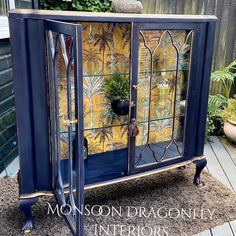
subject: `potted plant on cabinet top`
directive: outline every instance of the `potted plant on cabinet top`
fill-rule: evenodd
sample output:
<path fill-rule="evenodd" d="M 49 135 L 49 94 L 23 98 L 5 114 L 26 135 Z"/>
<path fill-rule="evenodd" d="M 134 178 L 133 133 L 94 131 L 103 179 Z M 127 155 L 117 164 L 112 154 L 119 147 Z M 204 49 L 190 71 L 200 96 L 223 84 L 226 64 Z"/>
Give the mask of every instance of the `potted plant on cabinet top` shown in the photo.
<path fill-rule="evenodd" d="M 224 132 L 225 134 L 228 139 L 232 142 L 236 144 L 236 99 L 229 99 L 226 106 L 224 108 L 221 113 L 221 116 L 224 122 L 224 128 L 223 126 Z"/>
<path fill-rule="evenodd" d="M 120 116 L 123 115 L 127 115 L 129 112 L 129 81 L 126 76 L 122 76 L 118 74 L 114 74 L 113 76 L 105 79 L 104 90 L 106 99 L 111 102 L 111 107 L 114 113 Z"/>

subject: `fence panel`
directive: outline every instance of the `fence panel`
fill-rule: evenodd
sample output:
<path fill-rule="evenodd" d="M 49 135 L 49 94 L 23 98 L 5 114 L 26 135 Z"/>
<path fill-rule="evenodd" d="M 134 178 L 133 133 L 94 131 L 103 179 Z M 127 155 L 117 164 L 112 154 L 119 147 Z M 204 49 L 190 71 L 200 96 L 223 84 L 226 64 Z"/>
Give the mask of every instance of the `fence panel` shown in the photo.
<path fill-rule="evenodd" d="M 216 32 L 214 54 L 213 61 L 213 65 L 212 69 L 215 70 L 222 69 L 225 65 L 229 64 L 232 60 L 236 58 L 236 0 L 139 0 L 143 3 L 144 9 L 144 13 L 169 14 L 200 14 L 204 15 L 209 14 L 215 14 L 218 18 L 218 22 Z M 211 90 L 212 93 L 220 93 L 222 89 L 212 83 Z"/>

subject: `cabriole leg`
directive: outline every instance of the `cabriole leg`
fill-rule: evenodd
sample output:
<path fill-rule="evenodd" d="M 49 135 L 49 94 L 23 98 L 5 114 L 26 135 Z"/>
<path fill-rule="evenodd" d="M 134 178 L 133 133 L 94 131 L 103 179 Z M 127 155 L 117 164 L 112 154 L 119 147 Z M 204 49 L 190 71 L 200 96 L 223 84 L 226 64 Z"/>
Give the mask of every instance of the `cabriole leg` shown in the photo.
<path fill-rule="evenodd" d="M 22 226 L 22 231 L 25 233 L 30 233 L 32 231 L 33 227 L 33 219 L 31 211 L 31 206 L 35 204 L 38 200 L 38 198 L 31 198 L 29 199 L 20 199 L 19 202 L 19 208 L 21 209 L 25 216 L 25 222 Z"/>
<path fill-rule="evenodd" d="M 196 164 L 196 170 L 193 183 L 198 186 L 200 186 L 204 185 L 204 182 L 202 182 L 200 176 L 202 171 L 206 165 L 207 164 L 207 160 L 204 158 L 205 159 L 195 161 L 194 163 Z"/>

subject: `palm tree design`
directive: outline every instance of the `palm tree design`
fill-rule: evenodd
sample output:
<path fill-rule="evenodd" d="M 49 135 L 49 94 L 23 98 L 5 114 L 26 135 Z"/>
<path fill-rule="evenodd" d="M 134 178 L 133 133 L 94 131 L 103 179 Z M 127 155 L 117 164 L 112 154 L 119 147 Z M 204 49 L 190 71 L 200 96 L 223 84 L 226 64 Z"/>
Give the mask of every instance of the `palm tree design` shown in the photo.
<path fill-rule="evenodd" d="M 103 123 L 102 128 L 97 129 L 95 132 L 95 140 L 99 138 L 99 142 L 102 143 L 102 149 L 104 153 L 105 150 L 105 141 L 113 138 L 113 134 L 110 131 L 110 129 L 105 127 Z"/>
<path fill-rule="evenodd" d="M 112 110 L 111 107 L 110 103 L 103 103 L 99 104 L 99 105 L 105 108 L 103 112 L 100 115 L 100 121 L 103 122 L 105 118 L 107 126 L 111 126 L 109 127 L 110 131 L 110 133 L 113 137 L 113 131 L 112 126 L 117 116 Z M 110 150 L 113 150 L 113 140 L 111 137 L 110 141 L 110 145 L 109 143 Z"/>
<path fill-rule="evenodd" d="M 95 75 L 91 77 L 90 77 L 86 75 L 84 77 L 84 84 L 83 89 L 84 97 L 88 99 L 89 99 L 90 109 L 89 107 L 90 115 L 90 122 L 91 136 L 93 133 L 93 107 L 94 103 L 93 100 L 95 96 L 105 93 L 103 91 L 103 76 L 97 76 Z M 97 74 L 96 72 L 95 74 Z"/>
<path fill-rule="evenodd" d="M 124 55 L 125 54 L 119 53 L 111 53 L 113 54 L 108 54 L 109 58 L 111 58 L 111 60 L 106 62 L 106 64 L 110 69 L 112 71 L 119 71 L 119 67 L 122 72 L 128 72 L 129 70 L 129 58 Z"/>
<path fill-rule="evenodd" d="M 158 118 L 159 116 L 159 119 L 160 120 L 151 122 L 151 124 L 159 134 L 159 137 L 161 141 L 163 141 L 163 137 L 162 134 L 163 130 L 167 129 L 171 129 L 172 125 L 171 122 L 172 116 L 170 112 L 162 109 L 156 109 L 155 111 L 157 115 Z"/>
<path fill-rule="evenodd" d="M 127 125 L 125 124 L 121 126 L 120 127 L 120 138 L 122 138 L 126 135 L 128 139 L 128 123 Z M 127 124 L 128 122 L 128 116 L 127 118 Z"/>
<path fill-rule="evenodd" d="M 102 51 L 103 56 L 103 60 L 102 69 L 104 75 L 104 66 L 105 56 L 105 52 L 106 48 L 111 49 L 111 46 L 114 47 L 113 34 L 110 32 L 105 30 L 103 26 L 102 29 L 101 33 L 98 33 L 94 35 L 94 46 L 95 46 L 99 45 L 99 49 L 100 53 Z"/>
<path fill-rule="evenodd" d="M 163 49 L 163 70 L 167 69 L 166 67 L 167 61 L 168 60 L 172 57 L 169 56 L 171 55 L 167 53 L 169 47 L 169 50 L 171 46 L 174 47 L 173 45 L 175 45 L 178 49 L 179 47 L 179 41 L 177 39 L 178 35 L 178 31 L 173 30 L 171 31 L 164 31 L 161 40 L 160 45 Z M 171 54 L 176 61 L 177 59 L 177 54 L 175 51 L 174 54 Z M 173 64 L 173 67 L 168 69 L 174 69 L 173 70 L 177 69 L 174 67 L 176 66 L 175 63 L 171 63 Z"/>
<path fill-rule="evenodd" d="M 100 58 L 100 54 L 97 50 L 93 48 L 89 48 L 88 50 L 86 49 L 83 50 L 83 58 L 84 62 L 88 63 L 87 64 L 88 75 L 89 74 L 91 75 L 93 71 L 93 65 L 96 69 L 97 66 L 99 66 L 99 62 L 102 62 L 102 59 Z"/>
<path fill-rule="evenodd" d="M 191 48 L 191 43 L 192 33 L 187 34 L 187 32 L 181 32 L 183 31 L 176 33 L 175 34 L 173 40 L 174 44 L 177 48 L 179 51 L 179 65 L 180 69 L 188 69 L 189 60 L 189 56 Z M 175 52 L 169 55 L 172 57 L 176 57 L 176 53 Z M 185 34 L 185 37 L 182 36 Z"/>
<path fill-rule="evenodd" d="M 122 125 L 127 125 L 128 123 L 128 116 L 119 116 L 114 113 L 111 107 L 111 104 L 108 102 L 103 102 L 105 103 L 100 103 L 99 106 L 104 107 L 104 109 L 102 113 L 101 114 L 100 118 L 101 122 L 105 117 L 106 121 L 106 124 L 111 125 L 116 121 L 119 121 L 119 124 Z"/>
<path fill-rule="evenodd" d="M 191 44 L 192 32 L 188 33 L 187 31 L 182 31 L 176 32 L 178 31 L 173 31 L 174 36 L 173 38 L 173 42 L 174 44 L 177 48 L 179 52 L 179 56 L 178 61 L 179 66 L 178 70 L 183 70 L 178 73 L 177 86 L 175 87 L 175 79 L 176 73 L 173 73 L 168 81 L 172 95 L 171 94 L 172 105 L 173 107 L 173 103 L 174 91 L 176 89 L 177 93 L 176 102 L 176 110 L 180 111 L 179 110 L 180 108 L 179 103 L 181 99 L 185 99 L 185 97 L 183 96 L 186 91 L 187 82 L 186 80 L 188 72 L 188 68 L 190 56 Z M 170 57 L 176 57 L 176 52 L 169 54 Z"/>
<path fill-rule="evenodd" d="M 142 144 L 144 144 L 146 133 L 146 128 L 148 124 L 147 122 L 146 122 L 148 118 L 149 100 L 149 91 L 150 89 L 149 84 L 150 76 L 149 78 L 149 73 L 145 73 L 144 76 L 139 79 L 138 88 L 139 89 L 142 91 L 143 96 L 138 99 L 138 104 L 140 107 L 141 105 L 140 110 L 143 111 L 143 114 L 138 113 L 138 116 L 140 116 L 140 120 L 145 121 L 144 125 L 143 123 L 142 136 Z"/>
<path fill-rule="evenodd" d="M 150 75 L 149 73 L 145 73 L 145 75 L 139 79 L 138 85 L 138 89 L 141 91 L 142 91 L 143 96 L 139 98 L 138 102 L 141 106 L 141 102 L 142 102 L 142 106 L 141 109 L 142 109 L 144 113 L 143 116 L 143 120 L 146 120 L 147 118 L 147 111 L 149 107 L 149 99 L 151 99 L 152 100 L 151 103 L 153 102 L 153 97 L 151 98 L 149 98 L 149 90 L 152 89 L 152 90 L 156 88 L 158 80 L 158 78 L 157 76 L 153 76 L 152 79 L 151 89 L 150 86 Z"/>
<path fill-rule="evenodd" d="M 142 30 L 141 33 L 144 37 L 147 45 L 151 50 L 153 52 L 156 47 L 160 42 L 161 37 L 163 32 L 165 31 L 161 30 L 154 31 L 146 30 Z M 144 42 L 144 41 L 143 37 L 140 36 L 139 39 L 141 46 Z"/>
<path fill-rule="evenodd" d="M 131 34 L 130 25 L 128 24 L 120 24 L 120 27 L 122 35 L 122 44 L 123 50 L 130 42 Z"/>
<path fill-rule="evenodd" d="M 127 144 L 125 144 L 121 142 L 114 142 L 111 149 L 110 144 L 107 144 L 107 145 L 110 149 L 111 150 L 115 150 L 122 149 L 127 147 Z"/>
<path fill-rule="evenodd" d="M 110 103 L 100 103 L 99 105 L 103 107 L 104 107 L 104 111 L 103 111 L 100 116 L 100 120 L 102 123 L 105 119 L 105 123 L 106 123 L 108 127 L 109 125 L 108 129 L 110 129 L 110 133 L 112 136 L 113 138 L 113 129 L 112 125 L 116 122 L 118 121 L 120 125 L 120 138 L 122 138 L 126 133 L 127 135 L 128 127 L 128 116 L 117 116 L 113 111 L 111 108 L 111 107 Z M 110 150 L 113 150 L 113 139 L 110 139 L 110 145 L 109 143 Z"/>
<path fill-rule="evenodd" d="M 154 132 L 155 136 L 154 138 L 153 136 L 149 138 L 149 144 L 151 143 L 155 143 L 163 141 L 167 141 L 165 139 L 168 137 L 163 137 L 163 131 L 169 129 L 171 129 L 171 119 L 159 119 L 161 120 L 151 121 L 150 124 L 150 132 L 149 137 L 152 132 L 153 134 Z M 144 122 L 141 126 L 143 130 L 142 139 L 142 145 L 144 145 L 144 141 L 147 140 L 148 135 L 147 130 L 147 126 Z M 156 136 L 157 133 L 160 136 Z M 170 138 L 169 136 L 168 138 Z"/>
<path fill-rule="evenodd" d="M 95 142 L 91 141 L 90 143 L 89 141 L 88 150 L 88 154 L 93 154 L 102 152 L 100 145 L 98 142 Z"/>
<path fill-rule="evenodd" d="M 104 119 L 106 120 L 106 124 L 108 125 L 112 125 L 116 118 L 118 118 L 118 116 L 112 111 L 111 106 L 109 102 L 103 102 L 105 103 L 101 103 L 98 105 L 104 108 L 104 109 L 102 113 L 100 115 L 100 119 L 101 123 Z"/>
<path fill-rule="evenodd" d="M 146 122 L 143 124 L 142 135 L 142 143 L 143 145 L 145 140 L 147 129 L 147 125 L 149 124 L 145 121 L 147 121 L 148 110 L 149 104 L 148 105 L 149 101 L 148 97 L 144 97 L 146 98 L 143 98 L 143 118 L 144 116 L 143 120 Z"/>

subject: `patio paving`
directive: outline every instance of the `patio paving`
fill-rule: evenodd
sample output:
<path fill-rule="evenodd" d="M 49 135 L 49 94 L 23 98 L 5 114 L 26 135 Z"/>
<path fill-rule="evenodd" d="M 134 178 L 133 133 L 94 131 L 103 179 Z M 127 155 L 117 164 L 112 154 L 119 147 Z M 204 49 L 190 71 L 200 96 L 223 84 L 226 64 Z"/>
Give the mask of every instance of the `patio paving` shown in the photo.
<path fill-rule="evenodd" d="M 206 171 L 210 173 L 220 181 L 234 192 L 236 192 L 236 147 L 231 144 L 225 139 L 221 137 L 212 136 L 209 141 L 205 146 L 205 154 L 207 158 L 208 162 L 207 166 Z M 236 220 L 230 222 L 220 225 L 195 235 L 196 236 L 236 236 Z"/>
<path fill-rule="evenodd" d="M 208 162 L 206 170 L 209 172 L 220 181 L 228 187 L 233 191 L 236 192 L 236 147 L 231 144 L 225 139 L 221 137 L 212 136 L 209 141 L 205 146 L 205 153 Z M 200 233 L 194 236 L 236 236 L 236 220 L 232 221 L 205 231 Z"/>

